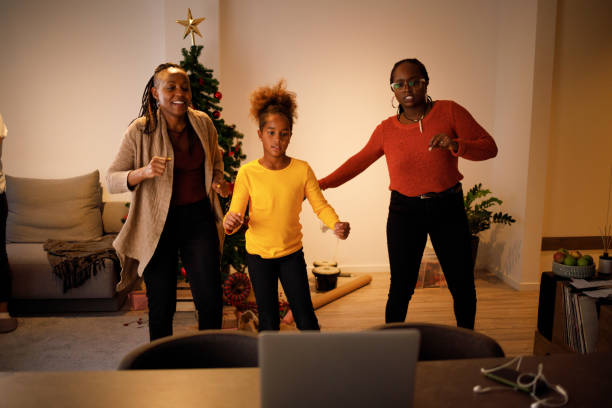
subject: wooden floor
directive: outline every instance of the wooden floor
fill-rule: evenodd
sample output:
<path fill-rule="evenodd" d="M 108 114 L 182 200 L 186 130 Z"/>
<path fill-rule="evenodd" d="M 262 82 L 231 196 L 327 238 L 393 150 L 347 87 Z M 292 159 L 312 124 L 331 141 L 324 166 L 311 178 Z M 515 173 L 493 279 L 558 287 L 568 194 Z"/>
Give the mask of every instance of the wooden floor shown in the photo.
<path fill-rule="evenodd" d="M 532 355 L 534 335 L 537 323 L 538 291 L 516 291 L 494 276 L 481 272 L 477 274 L 476 285 L 478 302 L 475 329 L 497 340 L 504 350 L 507 356 Z M 389 284 L 389 273 L 370 273 L 373 279 L 371 283 L 321 308 L 316 311 L 322 330 L 360 330 L 384 323 L 384 312 Z M 410 303 L 406 321 L 435 323 L 456 325 L 452 308 L 452 298 L 447 288 L 417 289 Z"/>

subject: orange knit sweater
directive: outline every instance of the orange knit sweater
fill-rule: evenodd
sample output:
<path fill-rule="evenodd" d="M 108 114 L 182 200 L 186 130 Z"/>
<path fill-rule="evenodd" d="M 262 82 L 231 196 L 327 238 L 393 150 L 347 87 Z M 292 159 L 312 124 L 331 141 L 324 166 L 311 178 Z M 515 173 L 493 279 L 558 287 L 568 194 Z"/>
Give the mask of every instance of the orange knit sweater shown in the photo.
<path fill-rule="evenodd" d="M 362 172 L 384 154 L 386 158 L 390 179 L 389 189 L 397 191 L 406 196 L 416 196 L 430 192 L 441 192 L 453 186 L 463 178 L 458 168 L 458 157 L 476 161 L 484 160 L 497 156 L 497 147 L 494 140 L 485 129 L 480 126 L 466 109 L 452 101 L 439 100 L 435 102 L 431 110 L 422 121 L 422 135 L 418 123 L 410 124 L 401 124 L 395 116 L 391 116 L 378 125 L 365 147 L 359 152 L 350 158 L 334 172 L 319 181 L 321 189 L 340 186 Z M 440 133 L 446 133 L 458 143 L 458 150 L 455 155 L 448 150 L 437 149 L 427 150 L 432 137 Z"/>

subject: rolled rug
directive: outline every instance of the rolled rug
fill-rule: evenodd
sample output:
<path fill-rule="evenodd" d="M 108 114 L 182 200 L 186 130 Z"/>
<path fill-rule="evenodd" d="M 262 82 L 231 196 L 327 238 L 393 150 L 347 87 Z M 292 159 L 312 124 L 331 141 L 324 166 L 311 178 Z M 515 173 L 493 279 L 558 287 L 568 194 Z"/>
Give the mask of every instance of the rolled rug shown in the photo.
<path fill-rule="evenodd" d="M 312 302 L 315 310 L 324 306 L 370 283 L 372 279 L 371 275 L 362 275 L 347 282 L 329 291 L 322 293 L 317 293 L 312 295 Z M 294 321 L 290 311 L 283 320 L 283 323 L 288 324 L 292 324 Z"/>

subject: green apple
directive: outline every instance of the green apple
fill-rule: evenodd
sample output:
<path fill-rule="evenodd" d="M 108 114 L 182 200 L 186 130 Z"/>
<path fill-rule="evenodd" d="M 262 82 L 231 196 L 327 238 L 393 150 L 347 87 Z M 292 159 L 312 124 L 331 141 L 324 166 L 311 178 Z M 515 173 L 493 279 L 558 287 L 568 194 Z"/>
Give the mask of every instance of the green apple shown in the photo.
<path fill-rule="evenodd" d="M 577 259 L 570 255 L 567 255 L 565 258 L 563 263 L 566 265 L 571 266 L 575 266 L 577 263 Z"/>
<path fill-rule="evenodd" d="M 590 261 L 585 257 L 583 256 L 577 260 L 577 265 L 580 266 L 586 266 L 590 265 Z"/>

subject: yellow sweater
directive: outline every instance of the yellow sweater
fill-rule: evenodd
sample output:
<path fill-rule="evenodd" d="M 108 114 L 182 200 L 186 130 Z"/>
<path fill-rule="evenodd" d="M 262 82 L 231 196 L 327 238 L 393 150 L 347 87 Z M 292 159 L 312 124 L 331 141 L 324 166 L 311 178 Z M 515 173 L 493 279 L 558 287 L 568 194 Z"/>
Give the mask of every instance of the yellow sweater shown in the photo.
<path fill-rule="evenodd" d="M 293 158 L 286 168 L 279 170 L 271 170 L 264 167 L 256 159 L 240 167 L 236 180 L 229 211 L 244 215 L 248 203 L 249 213 L 248 229 L 245 235 L 247 252 L 266 258 L 279 258 L 290 254 L 300 249 L 302 236 L 299 216 L 304 198 L 307 198 L 315 213 L 329 228 L 333 229 L 339 218 L 333 209 L 326 201 L 319 187 L 316 177 L 307 162 Z"/>

